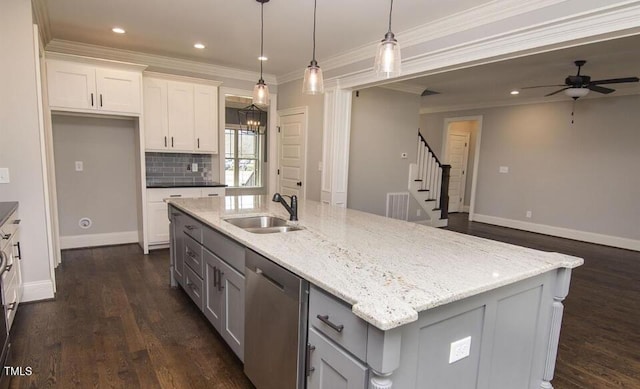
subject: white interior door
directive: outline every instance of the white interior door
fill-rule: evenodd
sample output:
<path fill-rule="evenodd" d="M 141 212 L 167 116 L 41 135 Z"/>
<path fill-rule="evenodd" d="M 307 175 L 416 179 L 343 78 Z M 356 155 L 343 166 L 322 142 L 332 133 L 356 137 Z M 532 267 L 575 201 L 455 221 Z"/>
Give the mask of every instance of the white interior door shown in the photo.
<path fill-rule="evenodd" d="M 278 138 L 278 151 L 279 159 L 278 163 L 279 175 L 279 190 L 281 194 L 290 195 L 296 195 L 300 198 L 305 198 L 305 155 L 306 149 L 305 144 L 306 136 L 306 117 L 305 113 L 298 113 L 294 114 L 280 116 L 280 130 Z"/>
<path fill-rule="evenodd" d="M 467 161 L 468 161 L 470 133 L 449 132 L 447 143 L 447 163 L 451 165 L 449 187 L 448 193 L 449 197 L 449 212 L 459 212 L 463 210 L 463 206 L 465 187 L 467 172 Z"/>

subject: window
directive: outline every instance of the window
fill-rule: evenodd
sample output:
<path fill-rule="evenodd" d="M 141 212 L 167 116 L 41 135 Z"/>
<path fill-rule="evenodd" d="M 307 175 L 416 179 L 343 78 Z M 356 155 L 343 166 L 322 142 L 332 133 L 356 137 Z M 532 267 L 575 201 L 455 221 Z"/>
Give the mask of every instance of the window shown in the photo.
<path fill-rule="evenodd" d="M 261 137 L 254 133 L 241 130 L 238 126 L 227 125 L 225 129 L 225 183 L 232 187 L 262 187 L 262 178 Z"/>

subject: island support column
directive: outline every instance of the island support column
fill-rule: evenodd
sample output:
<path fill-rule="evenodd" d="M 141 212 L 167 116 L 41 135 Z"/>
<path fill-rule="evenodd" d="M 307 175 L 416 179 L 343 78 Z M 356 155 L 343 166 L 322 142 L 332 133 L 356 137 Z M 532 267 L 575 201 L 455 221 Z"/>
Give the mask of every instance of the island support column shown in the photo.
<path fill-rule="evenodd" d="M 554 298 L 548 347 L 545 367 L 541 389 L 553 389 L 551 382 L 554 376 L 560 332 L 564 307 L 562 302 L 568 294 L 570 283 L 571 273 L 571 269 L 566 268 L 558 270 L 556 288 L 554 292 Z"/>
<path fill-rule="evenodd" d="M 401 346 L 401 332 L 399 328 L 383 331 L 371 325 L 369 327 L 367 345 L 367 362 L 370 368 L 370 372 L 369 389 L 393 389 L 393 372 L 400 366 Z"/>

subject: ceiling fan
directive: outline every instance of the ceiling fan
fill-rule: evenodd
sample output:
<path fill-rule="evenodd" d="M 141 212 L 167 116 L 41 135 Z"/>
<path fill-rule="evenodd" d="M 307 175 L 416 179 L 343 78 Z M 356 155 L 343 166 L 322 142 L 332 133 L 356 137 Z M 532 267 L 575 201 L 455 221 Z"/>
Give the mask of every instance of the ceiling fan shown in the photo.
<path fill-rule="evenodd" d="M 630 77 L 598 80 L 592 81 L 590 76 L 586 75 L 581 75 L 581 67 L 585 65 L 587 61 L 583 60 L 573 61 L 578 68 L 577 74 L 574 76 L 569 75 L 565 80 L 565 84 L 553 85 L 546 85 L 526 87 L 520 89 L 527 89 L 549 87 L 563 87 L 563 88 L 545 95 L 545 97 L 554 95 L 563 91 L 575 100 L 586 95 L 590 91 L 606 94 L 614 92 L 616 90 L 600 85 L 607 84 L 612 84 L 636 82 L 640 81 L 639 77 Z"/>

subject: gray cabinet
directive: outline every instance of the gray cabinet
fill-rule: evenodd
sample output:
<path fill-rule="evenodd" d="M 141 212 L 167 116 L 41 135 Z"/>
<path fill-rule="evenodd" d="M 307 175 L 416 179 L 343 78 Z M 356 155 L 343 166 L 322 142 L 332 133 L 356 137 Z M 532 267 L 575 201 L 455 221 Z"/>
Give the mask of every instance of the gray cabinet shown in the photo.
<path fill-rule="evenodd" d="M 367 367 L 333 342 L 311 327 L 308 334 L 309 352 L 308 368 L 307 389 L 332 389 L 336 388 L 355 389 L 365 389 L 367 386 Z"/>
<path fill-rule="evenodd" d="M 203 309 L 205 315 L 239 358 L 243 361 L 244 353 L 244 319 L 245 315 L 244 308 L 245 288 L 244 283 L 245 277 L 234 269 L 224 261 L 208 250 L 204 248 L 205 282 L 205 299 Z"/>
<path fill-rule="evenodd" d="M 183 232 L 182 232 L 186 215 L 178 211 L 173 207 L 169 207 L 170 229 L 170 258 L 172 267 L 173 277 L 177 284 L 184 285 L 184 264 L 185 248 L 184 244 L 185 236 Z M 172 283 L 172 286 L 177 286 Z"/>

